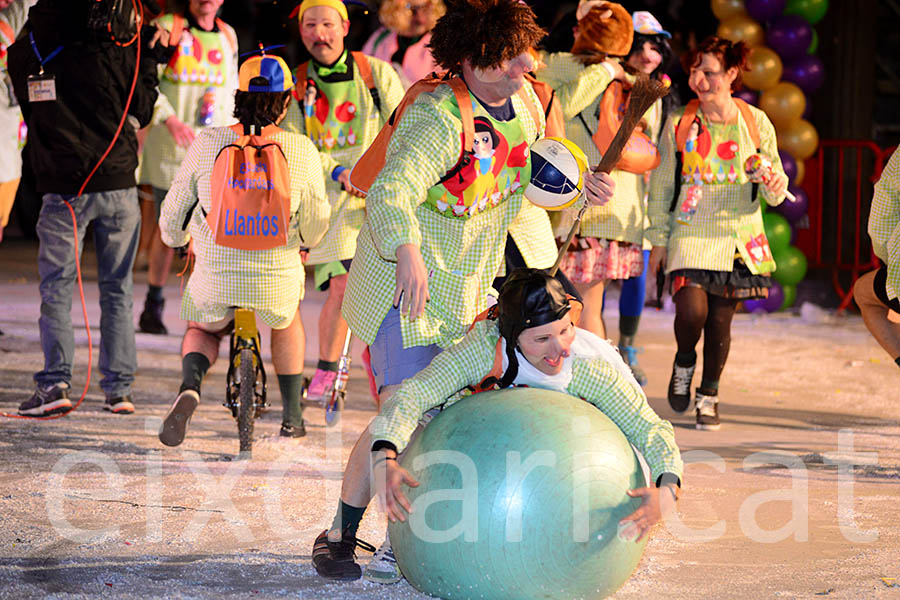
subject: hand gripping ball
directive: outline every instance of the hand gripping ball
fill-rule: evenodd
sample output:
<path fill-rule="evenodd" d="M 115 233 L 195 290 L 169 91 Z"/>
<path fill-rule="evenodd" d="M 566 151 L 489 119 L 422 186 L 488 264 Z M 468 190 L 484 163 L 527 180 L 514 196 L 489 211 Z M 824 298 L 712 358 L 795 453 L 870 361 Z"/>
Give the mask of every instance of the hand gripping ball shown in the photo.
<path fill-rule="evenodd" d="M 572 205 L 582 194 L 584 175 L 588 167 L 586 157 L 580 148 L 569 140 L 555 137 L 545 137 L 535 142 L 530 148 L 531 158 L 531 175 L 530 182 L 524 192 L 525 197 L 534 204 L 548 210 L 560 210 Z"/>
<path fill-rule="evenodd" d="M 433 419 L 403 453 L 399 463 L 421 482 L 417 488 L 403 488 L 414 508 L 406 521 L 389 523 L 389 534 L 400 571 L 417 590 L 445 599 L 525 600 L 555 598 L 601 599 L 613 593 L 634 573 L 647 541 L 637 543 L 618 538 L 618 522 L 638 508 L 640 501 L 625 494 L 627 490 L 647 485 L 633 448 L 616 425 L 592 404 L 565 394 L 534 388 L 516 388 L 477 394 L 456 403 Z"/>

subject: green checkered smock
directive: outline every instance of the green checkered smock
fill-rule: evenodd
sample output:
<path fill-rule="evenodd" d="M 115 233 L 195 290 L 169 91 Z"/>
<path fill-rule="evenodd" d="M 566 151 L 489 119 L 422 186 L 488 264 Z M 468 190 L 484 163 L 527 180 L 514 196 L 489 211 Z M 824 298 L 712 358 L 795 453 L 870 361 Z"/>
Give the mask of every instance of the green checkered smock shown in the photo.
<path fill-rule="evenodd" d="M 209 92 L 213 100 L 212 126 L 222 126 L 234 123 L 234 93 L 239 84 L 238 67 L 237 37 L 233 29 L 223 23 L 217 34 L 191 28 L 185 19 L 184 41 L 189 43 L 192 35 L 200 36 L 193 43 L 193 50 L 197 50 L 198 40 L 214 36 L 218 38 L 219 46 L 223 54 L 220 67 L 224 77 L 221 83 L 202 83 L 196 80 L 190 81 L 196 74 L 188 74 L 187 80 L 172 80 L 173 71 L 183 64 L 190 64 L 190 68 L 202 68 L 192 56 L 181 57 L 174 65 L 159 65 L 159 92 L 145 142 L 140 164 L 139 182 L 164 190 L 168 189 L 187 153 L 187 149 L 177 144 L 164 123 L 173 116 L 198 131 L 203 128 L 198 123 L 198 114 L 204 101 L 204 96 Z M 168 31 L 172 29 L 173 14 L 165 14 L 154 21 Z M 201 49 L 201 53 L 207 54 L 206 49 Z"/>
<path fill-rule="evenodd" d="M 304 291 L 304 270 L 299 253 L 301 246 L 314 245 L 324 236 L 330 214 L 330 206 L 326 199 L 318 151 L 309 139 L 303 136 L 286 132 L 277 133 L 273 139 L 280 143 L 287 159 L 291 182 L 291 217 L 287 246 L 268 250 L 246 251 L 217 245 L 203 213 L 210 213 L 211 177 L 216 156 L 223 147 L 239 139 L 229 127 L 202 130 L 192 143 L 163 203 L 159 224 L 163 242 L 170 247 L 180 247 L 192 240 L 196 263 L 183 292 L 181 315 L 182 319 L 200 322 L 214 322 L 225 318 L 229 308 L 237 306 L 251 309 L 268 325 L 276 329 L 287 327 L 295 315 Z"/>
<path fill-rule="evenodd" d="M 477 315 L 487 307 L 487 292 L 504 259 L 505 238 L 512 222 L 522 212 L 524 183 L 497 207 L 484 211 L 469 219 L 448 218 L 423 205 L 427 193 L 459 159 L 462 126 L 457 112 L 452 114 L 440 105 L 456 107 L 450 86 L 440 85 L 433 92 L 422 94 L 405 111 L 388 147 L 385 165 L 369 190 L 367 201 L 367 216 L 358 239 L 358 246 L 349 275 L 342 311 L 352 330 L 363 342 L 371 344 L 392 303 L 396 282 L 396 249 L 402 244 L 414 244 L 421 249 L 429 275 L 430 299 L 423 315 L 412 321 L 400 318 L 404 347 L 437 344 L 444 348 L 461 337 Z M 555 248 L 546 214 L 542 211 L 534 216 L 526 213 L 525 226 L 533 227 L 536 220 L 543 219 L 543 237 L 515 238 L 527 264 L 552 264 Z M 544 130 L 543 111 L 539 123 L 534 123 L 522 98 L 515 94 L 511 101 L 527 142 L 535 140 Z M 531 102 L 539 102 L 531 87 L 526 86 Z M 545 255 L 534 258 L 542 239 Z"/>
<path fill-rule="evenodd" d="M 602 156 L 591 138 L 597 127 L 600 103 L 606 88 L 613 79 L 614 71 L 605 63 L 584 66 L 571 53 L 555 53 L 544 57 L 545 67 L 536 73 L 537 77 L 553 87 L 559 99 L 566 125 L 566 137 L 580 147 L 585 154 L 589 165 L 594 166 L 598 164 Z M 613 200 L 602 206 L 592 206 L 587 209 L 582 220 L 579 233 L 583 236 L 621 241 L 642 245 L 645 225 L 645 198 L 646 188 L 644 176 L 615 169 L 610 174 L 616 185 Z M 658 139 L 661 124 L 662 104 L 661 100 L 653 104 L 643 118 L 647 127 L 644 132 L 653 140 Z M 569 225 L 566 218 L 562 216 L 557 235 L 563 237 L 568 233 Z M 577 212 L 578 208 L 570 208 L 566 212 Z"/>
<path fill-rule="evenodd" d="M 405 381 L 398 390 L 383 406 L 371 429 L 373 441 L 387 441 L 395 445 L 398 451 L 403 452 L 423 413 L 442 404 L 449 406 L 468 394 L 459 391 L 476 384 L 489 374 L 494 364 L 496 348 L 500 336 L 496 320 L 478 321 L 464 338 L 435 357 L 429 366 Z M 682 477 L 683 465 L 671 423 L 660 418 L 649 405 L 645 395 L 623 377 L 617 368 L 602 358 L 586 358 L 573 355 L 573 377 L 566 392 L 595 405 L 619 427 L 630 442 L 638 448 L 644 456 L 655 478 L 666 472 Z"/>
<path fill-rule="evenodd" d="M 876 184 L 868 224 L 868 232 L 871 238 L 874 253 L 887 265 L 886 291 L 889 299 L 897 298 L 900 293 L 900 152 L 895 150 L 884 169 L 879 180 Z"/>
<path fill-rule="evenodd" d="M 320 244 L 310 252 L 307 263 L 314 265 L 353 258 L 356 248 L 356 240 L 365 217 L 365 199 L 356 197 L 342 190 L 342 185 L 331 177 L 335 167 L 342 166 L 350 170 L 372 142 L 404 95 L 404 91 L 398 75 L 390 64 L 375 58 L 369 57 L 374 82 L 379 94 L 381 109 L 377 114 L 371 95 L 359 73 L 359 67 L 353 62 L 354 76 L 359 114 L 364 117 L 364 128 L 356 133 L 359 144 L 341 148 L 336 145 L 330 150 L 321 150 L 321 158 L 327 195 L 333 209 L 328 232 Z M 281 127 L 289 131 L 307 134 L 301 96 L 299 101 L 294 97 Z M 307 72 L 307 77 L 315 82 L 320 90 L 327 91 L 328 86 L 323 84 L 311 60 Z"/>
<path fill-rule="evenodd" d="M 757 201 L 751 201 L 753 187 L 742 168 L 738 174 L 738 184 L 702 184 L 702 199 L 690 223 L 686 225 L 677 223 L 673 214 L 669 212 L 676 180 L 676 165 L 675 130 L 684 110 L 683 106 L 672 113 L 664 126 L 660 144 L 661 164 L 651 174 L 648 207 L 650 226 L 644 233 L 652 245 L 668 248 L 666 272 L 682 269 L 699 269 L 731 272 L 738 247 L 737 231 L 744 226 L 754 226 L 763 231 L 760 197 L 772 206 L 776 206 L 784 200 L 784 195 L 772 197 L 764 185 L 760 184 Z M 777 149 L 775 129 L 765 113 L 756 107 L 748 106 L 755 118 L 760 136 L 761 153 L 771 160 L 774 168 L 778 173 L 784 173 Z M 739 134 L 737 155 L 741 164 L 756 151 L 748 129 L 738 112 Z M 719 129 L 728 125 L 705 122 L 715 140 Z M 680 205 L 691 184 L 683 183 L 676 207 Z M 758 274 L 753 264 L 746 264 L 753 273 Z M 702 108 L 696 114 L 702 118 Z"/>

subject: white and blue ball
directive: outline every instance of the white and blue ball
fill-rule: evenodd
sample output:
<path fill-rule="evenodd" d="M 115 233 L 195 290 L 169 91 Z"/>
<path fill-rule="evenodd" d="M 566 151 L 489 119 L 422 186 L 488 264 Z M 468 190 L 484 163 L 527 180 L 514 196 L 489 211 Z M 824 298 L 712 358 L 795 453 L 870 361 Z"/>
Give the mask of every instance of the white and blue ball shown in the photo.
<path fill-rule="evenodd" d="M 534 204 L 551 211 L 560 210 L 570 206 L 579 198 L 583 190 L 584 176 L 587 169 L 587 160 L 585 154 L 577 145 L 566 139 L 555 137 L 545 137 L 535 142 L 530 148 L 531 158 L 531 175 L 530 182 L 524 192 L 526 198 Z"/>

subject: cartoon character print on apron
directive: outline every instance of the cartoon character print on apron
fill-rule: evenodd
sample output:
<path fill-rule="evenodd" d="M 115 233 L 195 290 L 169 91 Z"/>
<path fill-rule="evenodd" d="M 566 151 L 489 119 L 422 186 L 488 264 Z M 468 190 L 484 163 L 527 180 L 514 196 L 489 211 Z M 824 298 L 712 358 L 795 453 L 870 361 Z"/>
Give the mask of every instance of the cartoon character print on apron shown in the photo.
<path fill-rule="evenodd" d="M 226 77 L 226 55 L 222 46 L 222 37 L 219 32 L 208 32 L 186 27 L 183 31 L 175 52 L 163 72 L 163 77 L 177 84 L 194 84 L 209 87 L 219 87 L 224 85 Z"/>
<path fill-rule="evenodd" d="M 692 186 L 713 185 L 743 185 L 748 182 L 743 172 L 743 161 L 740 151 L 740 131 L 738 123 L 717 127 L 714 136 L 700 118 L 696 118 L 685 143 L 681 176 L 683 184 Z M 775 263 L 763 227 L 761 219 L 754 219 L 752 225 L 742 225 L 735 233 L 735 240 L 738 251 L 745 262 L 753 273 L 770 273 L 775 270 Z"/>
<path fill-rule="evenodd" d="M 303 101 L 304 115 L 307 135 L 317 146 L 319 150 L 334 155 L 342 150 L 354 148 L 361 143 L 357 133 L 362 131 L 363 125 L 361 120 L 357 84 L 355 80 L 328 82 L 322 82 L 313 77 L 310 66 Z M 376 116 L 378 111 L 372 111 Z"/>
<path fill-rule="evenodd" d="M 459 169 L 443 182 L 429 189 L 425 202 L 426 206 L 449 218 L 467 219 L 498 206 L 530 179 L 531 166 L 527 140 L 518 118 L 507 122 L 493 119 L 478 102 L 473 100 L 475 134 L 472 151 Z M 458 109 L 451 99 L 452 106 L 446 107 L 458 116 Z"/>

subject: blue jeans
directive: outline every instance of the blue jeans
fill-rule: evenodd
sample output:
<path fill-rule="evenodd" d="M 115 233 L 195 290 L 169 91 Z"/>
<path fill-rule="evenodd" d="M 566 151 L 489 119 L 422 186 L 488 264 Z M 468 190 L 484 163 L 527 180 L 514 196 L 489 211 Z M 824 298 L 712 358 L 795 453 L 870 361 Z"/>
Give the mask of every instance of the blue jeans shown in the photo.
<path fill-rule="evenodd" d="M 416 374 L 429 365 L 434 357 L 441 352 L 441 348 L 434 344 L 423 346 L 403 347 L 400 316 L 400 310 L 396 308 L 391 308 L 380 326 L 375 339 L 369 348 L 371 361 L 371 365 L 376 384 L 376 388 L 379 394 L 384 386 L 397 385 Z"/>
<path fill-rule="evenodd" d="M 43 370 L 35 374 L 34 379 L 40 387 L 62 382 L 70 383 L 75 345 L 71 317 L 72 298 L 76 276 L 75 253 L 71 213 L 63 201 L 68 200 L 76 214 L 79 254 L 82 250 L 86 226 L 92 222 L 97 259 L 101 310 L 99 367 L 104 377 L 100 384 L 107 397 L 117 397 L 130 394 L 136 367 L 136 354 L 132 308 L 132 268 L 139 241 L 140 213 L 136 188 L 87 193 L 77 198 L 71 195 L 45 194 L 37 228 L 40 243 L 38 260 L 41 298 L 40 335 L 45 362 Z"/>

